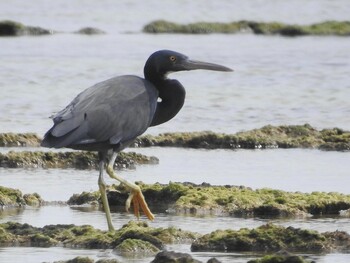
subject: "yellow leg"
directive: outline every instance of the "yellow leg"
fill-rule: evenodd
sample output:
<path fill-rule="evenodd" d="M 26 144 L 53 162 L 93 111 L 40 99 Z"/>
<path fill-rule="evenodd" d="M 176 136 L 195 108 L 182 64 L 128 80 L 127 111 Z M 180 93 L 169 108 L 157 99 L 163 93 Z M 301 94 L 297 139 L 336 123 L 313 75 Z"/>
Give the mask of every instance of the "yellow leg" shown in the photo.
<path fill-rule="evenodd" d="M 111 215 L 108 201 L 106 193 L 106 184 L 104 181 L 103 177 L 104 161 L 101 161 L 100 164 L 100 172 L 98 182 L 102 202 L 108 225 L 108 229 L 110 232 L 114 231 L 114 228 L 112 224 Z"/>
<path fill-rule="evenodd" d="M 120 182 L 129 188 L 131 192 L 130 193 L 129 197 L 126 202 L 126 210 L 128 211 L 130 207 L 131 201 L 133 201 L 134 208 L 134 212 L 135 216 L 139 217 L 139 207 L 141 207 L 141 209 L 145 214 L 148 218 L 150 220 L 154 220 L 154 216 L 150 210 L 146 202 L 141 190 L 139 186 L 133 183 L 128 181 L 121 177 L 115 174 L 114 169 L 113 171 L 113 166 L 115 158 L 114 159 L 112 163 L 110 160 L 109 165 L 108 165 L 106 170 L 108 175 L 112 178 L 119 181 Z"/>

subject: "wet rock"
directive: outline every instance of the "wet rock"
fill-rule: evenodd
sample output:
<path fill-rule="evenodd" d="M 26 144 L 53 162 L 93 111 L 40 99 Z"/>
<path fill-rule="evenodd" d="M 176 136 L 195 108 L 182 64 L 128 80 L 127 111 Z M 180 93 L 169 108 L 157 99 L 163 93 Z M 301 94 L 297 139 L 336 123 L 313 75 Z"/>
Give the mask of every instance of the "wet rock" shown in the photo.
<path fill-rule="evenodd" d="M 0 36 L 11 36 L 32 35 L 32 36 L 39 35 L 44 35 L 51 34 L 54 32 L 51 30 L 45 29 L 40 27 L 26 26 L 20 23 L 8 20 L 4 20 L 6 21 L 0 21 Z"/>
<path fill-rule="evenodd" d="M 90 35 L 99 35 L 107 33 L 102 30 L 97 28 L 91 27 L 85 27 L 83 28 L 82 28 L 75 32 L 75 33 L 79 34 Z"/>
<path fill-rule="evenodd" d="M 65 168 L 88 169 L 97 169 L 98 165 L 98 160 L 97 153 L 93 152 L 47 152 L 37 151 L 33 152 L 29 151 L 23 151 L 19 152 L 15 151 L 9 151 L 8 153 L 0 154 L 0 167 L 11 168 Z M 119 154 L 115 165 L 117 169 L 124 169 L 122 168 L 135 169 L 135 164 L 157 164 L 159 160 L 155 157 L 150 157 L 135 153 L 127 153 L 123 152 Z"/>
<path fill-rule="evenodd" d="M 115 249 L 116 252 L 125 255 L 134 255 L 132 256 L 139 255 L 155 255 L 159 250 L 158 248 L 149 242 L 144 240 L 128 238 L 128 239 L 123 240 Z"/>
<path fill-rule="evenodd" d="M 248 263 L 316 263 L 313 261 L 309 261 L 300 256 L 294 255 L 267 255 L 259 259 L 253 260 L 248 261 Z"/>
<path fill-rule="evenodd" d="M 255 190 L 240 186 L 213 186 L 204 183 L 199 185 L 188 183 L 183 183 L 155 184 L 149 185 L 137 182 L 141 189 L 150 208 L 159 212 L 165 212 L 179 214 L 195 214 L 199 215 L 208 214 L 213 215 L 253 216 L 257 216 L 265 218 L 276 217 L 308 217 L 312 215 L 338 214 L 342 210 L 350 209 L 350 195 L 346 195 L 339 193 L 314 192 L 310 193 L 290 192 L 265 188 Z M 124 208 L 129 192 L 124 186 L 121 185 L 108 188 L 107 196 L 110 204 Z M 80 195 L 75 195 L 68 201 L 70 205 L 79 205 L 91 202 L 99 201 L 99 192 L 87 193 L 85 192 Z"/>
<path fill-rule="evenodd" d="M 179 24 L 163 20 L 158 20 L 148 24 L 143 28 L 143 32 L 150 33 L 170 33 L 193 34 L 202 34 L 219 33 L 232 34 L 240 32 L 251 32 L 255 34 L 274 35 L 292 36 L 315 35 L 327 35 L 350 36 L 350 21 L 329 21 L 308 25 L 293 25 L 276 22 L 264 23 L 266 22 L 244 21 L 240 21 L 228 23 L 202 22 L 187 24 Z"/>
<path fill-rule="evenodd" d="M 32 206 L 41 206 L 44 202 L 44 201 L 38 193 L 34 193 L 32 194 L 24 194 L 23 197 L 27 205 Z"/>
<path fill-rule="evenodd" d="M 268 125 L 261 128 L 229 135 L 230 134 L 224 134 L 209 132 L 173 133 L 166 133 L 155 136 L 148 135 L 138 138 L 135 142 L 134 147 L 140 147 L 160 146 L 175 147 L 202 148 L 209 149 L 256 149 L 279 148 L 307 148 L 327 150 L 348 151 L 350 148 L 350 132 L 336 128 L 332 129 L 326 129 L 319 131 L 307 124 L 303 125 L 277 126 Z"/>
<path fill-rule="evenodd" d="M 98 204 L 100 197 L 100 192 L 98 191 L 94 191 L 96 192 L 83 192 L 80 194 L 74 194 L 67 202 L 68 205 L 84 205 L 82 204 L 94 205 Z"/>
<path fill-rule="evenodd" d="M 74 258 L 70 260 L 60 261 L 56 261 L 53 263 L 92 263 L 96 262 L 92 259 L 88 257 L 79 257 L 81 256 Z"/>
<path fill-rule="evenodd" d="M 200 261 L 193 259 L 191 255 L 186 253 L 180 253 L 172 251 L 163 251 L 159 253 L 158 253 L 153 261 L 150 262 L 153 263 L 166 263 L 164 262 L 171 263 L 201 263 Z"/>
<path fill-rule="evenodd" d="M 1 186 L 0 187 L 0 208 L 6 207 L 9 206 L 22 206 L 26 204 L 26 202 L 24 198 L 23 197 L 22 192 L 16 189 L 9 188 Z"/>
<path fill-rule="evenodd" d="M 350 209 L 345 209 L 347 210 L 341 210 L 339 211 L 339 215 L 343 217 L 350 217 Z"/>
<path fill-rule="evenodd" d="M 0 147 L 36 147 L 40 146 L 41 139 L 35 134 L 33 133 L 17 133 L 19 134 L 13 133 L 0 133 Z"/>
<path fill-rule="evenodd" d="M 113 232 L 102 231 L 91 226 L 87 225 L 80 226 L 70 225 L 48 225 L 42 228 L 34 227 L 27 224 L 23 224 L 11 222 L 0 224 L 0 246 L 36 246 L 45 247 L 58 245 L 71 248 L 78 248 L 101 249 L 113 248 L 118 252 L 122 253 L 131 251 L 135 254 L 138 250 L 141 254 L 148 253 L 155 253 L 164 247 L 164 244 L 175 242 L 184 242 L 184 240 L 192 241 L 200 235 L 174 228 L 153 228 L 142 222 L 135 222 L 131 221 L 120 229 Z"/>
<path fill-rule="evenodd" d="M 95 261 L 92 259 L 88 257 L 77 257 L 70 260 L 58 261 L 52 262 L 55 263 L 119 263 L 121 262 L 116 259 L 102 259 Z"/>
<path fill-rule="evenodd" d="M 329 252 L 335 249 L 342 249 L 345 243 L 349 244 L 348 241 L 342 242 L 342 247 L 337 243 L 340 238 L 336 237 L 337 241 L 333 240 L 326 235 L 313 231 L 290 227 L 286 228 L 285 227 L 268 224 L 251 230 L 244 228 L 238 231 L 228 230 L 218 230 L 204 236 L 192 243 L 191 250 L 194 251 L 217 251 L 238 252 L 248 251 L 271 252 L 283 250 L 313 253 L 318 252 Z"/>

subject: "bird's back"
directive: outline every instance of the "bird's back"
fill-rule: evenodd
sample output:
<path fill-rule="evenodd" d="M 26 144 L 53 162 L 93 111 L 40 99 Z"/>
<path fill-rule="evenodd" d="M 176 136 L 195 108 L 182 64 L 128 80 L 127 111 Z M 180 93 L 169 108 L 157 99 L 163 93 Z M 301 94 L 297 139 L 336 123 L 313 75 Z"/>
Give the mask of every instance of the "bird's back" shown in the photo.
<path fill-rule="evenodd" d="M 54 125 L 45 135 L 41 146 L 58 148 L 65 147 L 77 149 L 90 150 L 98 151 L 111 148 L 123 148 L 134 139 L 145 131 L 149 126 L 152 120 L 157 104 L 158 92 L 154 86 L 146 80 L 136 76 L 127 75 L 110 79 L 99 83 L 87 89 L 81 93 L 65 108 L 53 116 Z"/>

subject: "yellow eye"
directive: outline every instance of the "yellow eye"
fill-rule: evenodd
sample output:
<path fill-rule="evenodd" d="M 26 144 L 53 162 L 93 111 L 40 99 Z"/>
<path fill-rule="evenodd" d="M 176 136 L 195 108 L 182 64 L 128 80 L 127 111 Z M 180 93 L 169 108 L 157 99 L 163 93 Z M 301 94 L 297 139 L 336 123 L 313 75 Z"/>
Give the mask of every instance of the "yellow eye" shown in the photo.
<path fill-rule="evenodd" d="M 176 61 L 176 57 L 175 56 L 171 56 L 169 57 L 170 61 L 175 62 Z"/>

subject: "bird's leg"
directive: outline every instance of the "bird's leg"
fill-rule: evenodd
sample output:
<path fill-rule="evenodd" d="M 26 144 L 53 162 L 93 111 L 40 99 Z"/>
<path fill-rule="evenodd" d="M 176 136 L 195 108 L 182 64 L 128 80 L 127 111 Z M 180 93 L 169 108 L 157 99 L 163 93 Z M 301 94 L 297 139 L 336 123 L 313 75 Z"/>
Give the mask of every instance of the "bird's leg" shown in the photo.
<path fill-rule="evenodd" d="M 101 153 L 99 153 L 100 160 L 99 161 L 99 174 L 98 183 L 101 196 L 101 198 L 103 206 L 107 221 L 109 231 L 111 232 L 114 231 L 114 228 L 112 224 L 111 215 L 108 201 L 106 193 L 106 184 L 104 180 L 103 175 L 105 163 L 105 155 L 104 155 Z"/>
<path fill-rule="evenodd" d="M 139 207 L 140 207 L 148 218 L 148 219 L 153 220 L 154 216 L 150 210 L 146 202 L 141 190 L 139 186 L 133 183 L 128 181 L 121 177 L 115 174 L 113 167 L 116 159 L 117 157 L 117 152 L 113 152 L 113 153 L 109 161 L 109 163 L 106 169 L 107 172 L 110 177 L 117 180 L 128 188 L 130 189 L 130 194 L 126 202 L 126 210 L 128 211 L 130 207 L 131 201 L 133 202 L 135 216 L 139 218 Z"/>

